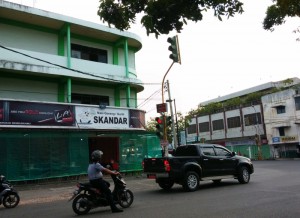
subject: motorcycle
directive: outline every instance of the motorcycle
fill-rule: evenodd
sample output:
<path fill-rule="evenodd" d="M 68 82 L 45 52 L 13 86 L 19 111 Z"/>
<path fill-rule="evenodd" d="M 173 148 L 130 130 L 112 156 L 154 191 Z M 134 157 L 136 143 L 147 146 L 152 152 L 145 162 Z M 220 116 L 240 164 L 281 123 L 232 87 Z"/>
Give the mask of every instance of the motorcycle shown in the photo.
<path fill-rule="evenodd" d="M 106 199 L 105 195 L 100 190 L 95 188 L 89 183 L 77 183 L 77 189 L 73 192 L 73 196 L 69 200 L 69 202 L 73 200 L 72 204 L 72 208 L 75 213 L 79 215 L 83 215 L 88 213 L 93 208 L 109 206 L 109 202 Z M 123 178 L 119 175 L 111 175 L 112 179 L 114 183 L 114 188 L 112 193 L 114 201 L 120 205 L 121 207 L 126 208 L 130 207 L 133 202 L 134 198 L 132 191 L 126 188 L 126 184 Z"/>
<path fill-rule="evenodd" d="M 5 176 L 1 175 L 0 178 L 0 206 L 2 203 L 4 207 L 7 208 L 13 208 L 17 206 L 19 204 L 20 198 L 17 192 L 10 183 L 10 182 L 6 180 Z"/>

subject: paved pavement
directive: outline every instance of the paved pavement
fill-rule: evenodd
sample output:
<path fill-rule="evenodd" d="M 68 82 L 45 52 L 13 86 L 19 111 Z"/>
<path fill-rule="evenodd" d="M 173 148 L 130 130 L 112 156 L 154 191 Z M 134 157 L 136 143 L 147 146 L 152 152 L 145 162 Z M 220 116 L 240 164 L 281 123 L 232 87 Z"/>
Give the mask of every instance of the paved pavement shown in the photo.
<path fill-rule="evenodd" d="M 63 200 L 67 201 L 71 197 L 73 192 L 76 188 L 76 184 L 79 182 L 86 182 L 88 181 L 86 177 L 82 177 L 78 180 L 56 181 L 46 182 L 42 182 L 38 184 L 34 183 L 22 184 L 15 184 L 14 187 L 18 192 L 20 196 L 20 205 L 32 204 L 45 203 L 59 200 Z M 145 176 L 134 176 L 130 175 L 128 176 L 124 176 L 125 181 L 127 182 L 131 180 L 138 179 L 143 179 Z M 105 180 L 109 181 L 111 185 L 111 191 L 113 187 L 113 182 L 110 176 L 105 176 Z"/>

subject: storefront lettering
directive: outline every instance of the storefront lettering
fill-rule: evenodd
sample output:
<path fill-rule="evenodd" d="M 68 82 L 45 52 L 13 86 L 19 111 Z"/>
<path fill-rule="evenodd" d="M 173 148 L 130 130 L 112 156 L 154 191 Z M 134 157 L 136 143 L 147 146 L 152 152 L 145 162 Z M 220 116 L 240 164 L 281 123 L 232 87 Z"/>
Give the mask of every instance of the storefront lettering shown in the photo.
<path fill-rule="evenodd" d="M 123 118 L 113 117 L 94 116 L 94 123 L 110 124 L 127 124 L 128 121 L 127 118 Z"/>

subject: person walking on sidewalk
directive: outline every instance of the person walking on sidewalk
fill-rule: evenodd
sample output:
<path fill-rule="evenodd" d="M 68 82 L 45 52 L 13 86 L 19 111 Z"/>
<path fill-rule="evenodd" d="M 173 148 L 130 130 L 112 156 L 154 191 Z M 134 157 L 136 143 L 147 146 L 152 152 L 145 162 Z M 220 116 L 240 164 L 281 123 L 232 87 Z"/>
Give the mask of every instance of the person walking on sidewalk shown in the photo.
<path fill-rule="evenodd" d="M 91 157 L 92 162 L 89 164 L 88 169 L 88 178 L 92 186 L 99 189 L 105 194 L 106 198 L 110 205 L 111 209 L 112 212 L 115 213 L 120 212 L 124 212 L 115 205 L 111 191 L 109 188 L 109 183 L 103 179 L 103 175 L 102 172 L 109 173 L 107 174 L 119 175 L 119 172 L 115 171 L 112 171 L 107 168 L 103 167 L 100 163 L 101 158 L 103 154 L 103 152 L 99 150 L 96 150 L 92 152 Z"/>

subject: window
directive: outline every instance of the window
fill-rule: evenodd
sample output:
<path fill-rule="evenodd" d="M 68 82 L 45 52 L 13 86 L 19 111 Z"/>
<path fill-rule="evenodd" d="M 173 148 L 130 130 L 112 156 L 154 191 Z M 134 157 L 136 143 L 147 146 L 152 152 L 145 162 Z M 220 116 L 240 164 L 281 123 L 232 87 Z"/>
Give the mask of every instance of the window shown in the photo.
<path fill-rule="evenodd" d="M 175 151 L 175 156 L 198 156 L 199 154 L 196 146 L 182 146 L 178 147 Z"/>
<path fill-rule="evenodd" d="M 213 147 L 203 147 L 201 148 L 203 155 L 210 156 L 215 156 L 215 153 Z"/>
<path fill-rule="evenodd" d="M 215 151 L 217 156 L 231 156 L 231 153 L 228 151 L 224 149 L 220 148 L 217 148 L 216 146 Z"/>
<path fill-rule="evenodd" d="M 279 114 L 286 113 L 285 106 L 278 106 L 277 108 L 276 106 L 277 114 Z"/>
<path fill-rule="evenodd" d="M 259 113 L 255 113 L 253 114 L 248 114 L 244 116 L 245 124 L 245 126 L 247 126 L 261 124 L 261 114 Z"/>
<path fill-rule="evenodd" d="M 107 55 L 107 51 L 105 50 L 94 48 L 89 47 L 75 44 L 71 44 L 71 56 L 74 58 L 82 59 L 97 62 L 106 63 L 108 62 Z"/>
<path fill-rule="evenodd" d="M 240 117 L 238 116 L 236 117 L 231 117 L 227 119 L 227 122 L 228 128 L 232 128 L 241 127 Z"/>
<path fill-rule="evenodd" d="M 199 123 L 199 131 L 202 132 L 209 132 L 209 122 L 202 122 L 204 123 Z"/>
<path fill-rule="evenodd" d="M 285 134 L 284 127 L 280 127 L 278 128 L 279 132 L 280 137 L 281 136 L 285 136 Z"/>
<path fill-rule="evenodd" d="M 196 133 L 196 124 L 191 124 L 193 125 L 189 125 L 188 128 L 188 134 L 191 134 Z"/>
<path fill-rule="evenodd" d="M 296 110 L 300 110 L 300 97 L 295 97 L 295 104 Z"/>
<path fill-rule="evenodd" d="M 223 119 L 219 119 L 221 120 L 216 120 L 212 121 L 213 127 L 214 132 L 216 130 L 220 130 L 224 129 L 224 126 Z"/>
<path fill-rule="evenodd" d="M 72 93 L 71 100 L 72 98 L 72 103 L 86 104 L 95 105 L 103 105 L 108 106 L 109 104 L 109 97 L 107 96 L 89 95 L 85 94 Z"/>

